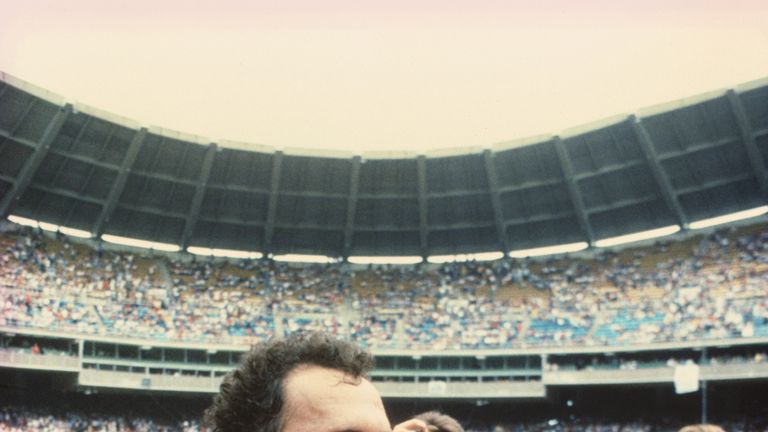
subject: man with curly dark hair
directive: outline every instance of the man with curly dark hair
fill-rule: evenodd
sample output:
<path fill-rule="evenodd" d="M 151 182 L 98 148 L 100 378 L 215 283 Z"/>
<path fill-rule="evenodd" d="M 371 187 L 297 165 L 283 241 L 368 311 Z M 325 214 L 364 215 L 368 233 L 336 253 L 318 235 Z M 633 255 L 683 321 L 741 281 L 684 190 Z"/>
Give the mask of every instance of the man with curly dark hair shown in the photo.
<path fill-rule="evenodd" d="M 206 417 L 215 432 L 386 432 L 391 430 L 382 401 L 377 391 L 366 377 L 373 364 L 371 356 L 355 345 L 321 333 L 296 335 L 280 340 L 274 340 L 256 345 L 242 360 L 238 369 L 226 376 L 212 405 L 206 412 Z"/>

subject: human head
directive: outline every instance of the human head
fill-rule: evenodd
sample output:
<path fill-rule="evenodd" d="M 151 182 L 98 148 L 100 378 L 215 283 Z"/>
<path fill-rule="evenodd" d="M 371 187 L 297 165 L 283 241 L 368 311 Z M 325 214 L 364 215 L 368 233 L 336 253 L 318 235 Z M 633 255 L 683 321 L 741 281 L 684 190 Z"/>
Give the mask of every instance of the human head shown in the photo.
<path fill-rule="evenodd" d="M 371 356 L 355 345 L 321 333 L 306 335 L 293 335 L 285 339 L 273 340 L 255 345 L 243 358 L 238 368 L 226 376 L 212 405 L 205 414 L 215 432 L 271 432 L 290 431 L 298 422 L 307 420 L 301 416 L 311 412 L 318 423 L 325 415 L 327 422 L 353 422 L 359 420 L 354 416 L 366 415 L 368 421 L 376 424 L 377 432 L 389 431 L 389 426 L 380 397 L 366 377 L 373 364 Z"/>

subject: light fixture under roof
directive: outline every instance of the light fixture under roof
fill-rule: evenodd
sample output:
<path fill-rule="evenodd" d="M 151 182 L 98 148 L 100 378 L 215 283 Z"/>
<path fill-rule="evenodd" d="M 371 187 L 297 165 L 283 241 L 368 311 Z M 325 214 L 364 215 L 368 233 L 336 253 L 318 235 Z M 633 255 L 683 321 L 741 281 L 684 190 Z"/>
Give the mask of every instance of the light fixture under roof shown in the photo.
<path fill-rule="evenodd" d="M 493 252 L 488 252 L 468 254 L 446 255 L 436 255 L 427 257 L 428 262 L 437 264 L 453 262 L 478 261 L 492 261 L 500 259 L 504 257 L 503 251 L 495 251 Z"/>
<path fill-rule="evenodd" d="M 59 226 L 51 223 L 43 222 L 38 221 L 38 225 L 40 229 L 51 232 L 58 232 L 59 230 Z"/>
<path fill-rule="evenodd" d="M 178 252 L 181 248 L 177 245 L 150 241 L 113 235 L 109 234 L 105 234 L 101 236 L 102 240 L 110 243 L 122 245 L 168 252 Z"/>
<path fill-rule="evenodd" d="M 370 264 L 377 265 L 385 265 L 389 264 L 400 265 L 407 265 L 416 264 L 422 262 L 422 257 L 418 256 L 350 256 L 347 260 L 349 263 L 366 265 Z"/>
<path fill-rule="evenodd" d="M 688 225 L 690 229 L 700 229 L 733 222 L 760 216 L 768 213 L 768 206 L 761 206 L 755 208 L 727 214 L 715 217 L 692 222 Z"/>
<path fill-rule="evenodd" d="M 271 258 L 275 261 L 285 262 L 304 263 L 333 263 L 339 261 L 336 259 L 328 256 L 322 255 L 294 254 L 286 254 L 282 255 L 276 255 Z"/>
<path fill-rule="evenodd" d="M 58 225 L 13 215 L 9 215 L 8 220 L 19 225 L 28 226 L 42 229 L 43 230 L 53 232 L 59 232 L 66 235 L 82 238 L 91 238 L 92 236 L 90 232 L 78 229 Z"/>
<path fill-rule="evenodd" d="M 513 258 L 520 258 L 553 255 L 576 252 L 587 249 L 589 245 L 585 242 L 578 242 L 576 243 L 572 243 L 549 246 L 529 249 L 510 251 L 509 256 Z"/>
<path fill-rule="evenodd" d="M 600 247 L 609 247 L 656 238 L 666 236 L 679 232 L 681 228 L 677 225 L 672 225 L 655 229 L 628 234 L 604 239 L 599 240 L 595 242 L 595 246 Z"/>
<path fill-rule="evenodd" d="M 14 215 L 9 215 L 7 219 L 12 222 L 16 224 L 24 226 L 28 226 L 38 228 L 39 226 L 37 221 L 35 220 L 22 217 Z"/>
<path fill-rule="evenodd" d="M 87 231 L 63 226 L 59 226 L 59 232 L 66 235 L 71 236 L 82 238 L 91 238 L 92 234 Z"/>
<path fill-rule="evenodd" d="M 187 248 L 187 252 L 197 255 L 243 259 L 258 259 L 263 257 L 263 253 L 252 251 L 248 251 L 224 249 L 208 248 L 191 246 Z"/>

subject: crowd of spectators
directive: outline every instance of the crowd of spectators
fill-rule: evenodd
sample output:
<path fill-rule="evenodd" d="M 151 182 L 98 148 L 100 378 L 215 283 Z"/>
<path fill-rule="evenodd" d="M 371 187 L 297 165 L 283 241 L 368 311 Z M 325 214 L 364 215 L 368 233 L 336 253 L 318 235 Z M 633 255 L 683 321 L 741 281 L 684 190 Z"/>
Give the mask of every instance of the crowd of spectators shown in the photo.
<path fill-rule="evenodd" d="M 89 246 L 73 243 L 65 236 L 52 237 L 24 228 L 0 234 L 0 325 L 49 329 L 90 334 L 125 335 L 150 338 L 243 343 L 298 331 L 323 330 L 371 347 L 443 349 L 517 347 L 551 345 L 616 345 L 691 340 L 768 336 L 768 229 L 754 229 L 739 233 L 725 229 L 687 242 L 686 252 L 673 254 L 669 242 L 618 253 L 613 251 L 542 261 L 505 259 L 489 262 L 469 262 L 434 265 L 356 267 L 344 264 L 291 265 L 266 259 L 231 261 L 180 255 L 170 258 L 107 250 L 99 243 Z"/>
<path fill-rule="evenodd" d="M 52 410 L 44 410 L 25 407 L 5 406 L 0 409 L 0 432 L 141 432 L 198 432 L 204 430 L 197 419 L 189 419 L 176 422 L 162 422 L 152 418 L 136 416 L 119 416 L 103 414 L 89 414 L 73 412 L 54 414 Z"/>
<path fill-rule="evenodd" d="M 604 419 L 584 418 L 576 418 L 566 420 L 550 419 L 546 420 L 508 424 L 485 425 L 464 427 L 466 432 L 676 432 L 684 426 L 679 420 L 667 419 L 649 419 L 626 421 L 608 421 Z M 768 423 L 761 417 L 726 421 L 719 424 L 726 432 L 763 432 L 768 431 Z"/>
<path fill-rule="evenodd" d="M 52 408 L 47 410 L 22 406 L 5 406 L 0 409 L 0 432 L 167 432 L 200 432 L 206 430 L 198 418 L 191 418 L 173 421 L 162 420 L 148 416 L 124 415 L 70 411 L 56 414 Z M 626 420 L 622 421 L 575 417 L 568 419 L 551 419 L 536 421 L 503 422 L 499 423 L 459 419 L 467 432 L 677 432 L 683 425 L 679 420 L 665 419 Z M 759 416 L 727 420 L 719 424 L 728 432 L 768 432 L 768 422 Z"/>

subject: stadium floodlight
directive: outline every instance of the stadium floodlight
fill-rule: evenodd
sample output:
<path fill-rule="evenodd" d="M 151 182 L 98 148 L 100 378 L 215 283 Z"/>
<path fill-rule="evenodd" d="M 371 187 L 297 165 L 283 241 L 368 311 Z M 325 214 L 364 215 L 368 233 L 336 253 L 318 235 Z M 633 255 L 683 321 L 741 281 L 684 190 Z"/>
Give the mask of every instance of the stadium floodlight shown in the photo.
<path fill-rule="evenodd" d="M 587 242 L 579 242 L 575 243 L 571 243 L 529 249 L 510 251 L 509 256 L 513 258 L 521 258 L 532 257 L 561 254 L 581 251 L 587 249 L 589 245 Z"/>
<path fill-rule="evenodd" d="M 28 226 L 38 228 L 38 222 L 35 220 L 30 219 L 14 215 L 9 215 L 7 219 L 12 222 L 19 225 Z"/>
<path fill-rule="evenodd" d="M 251 251 L 234 250 L 226 249 L 207 248 L 201 247 L 191 246 L 187 248 L 187 252 L 197 255 L 208 256 L 242 259 L 258 259 L 263 257 L 262 253 Z"/>
<path fill-rule="evenodd" d="M 51 232 L 58 232 L 60 227 L 57 225 L 45 222 L 38 221 L 38 225 L 40 229 Z"/>
<path fill-rule="evenodd" d="M 63 226 L 59 226 L 59 232 L 66 235 L 75 237 L 84 238 L 90 238 L 93 236 L 90 232 L 78 229 Z"/>
<path fill-rule="evenodd" d="M 273 260 L 278 261 L 284 262 L 307 263 L 333 263 L 339 261 L 336 259 L 328 256 L 322 255 L 294 254 L 285 254 L 283 255 L 276 255 L 272 257 Z"/>
<path fill-rule="evenodd" d="M 701 229 L 714 226 L 733 222 L 750 218 L 761 216 L 768 213 L 768 206 L 762 206 L 758 207 L 715 217 L 692 222 L 688 225 L 690 229 Z"/>
<path fill-rule="evenodd" d="M 101 239 L 110 243 L 134 247 L 150 249 L 168 252 L 176 252 L 180 251 L 180 247 L 176 245 L 145 240 L 131 238 L 107 234 L 102 234 Z"/>
<path fill-rule="evenodd" d="M 367 265 L 371 264 L 376 265 L 385 265 L 389 264 L 400 265 L 405 265 L 416 264 L 422 262 L 422 257 L 418 256 L 351 256 L 346 260 L 350 263 L 355 264 Z"/>
<path fill-rule="evenodd" d="M 492 261 L 500 259 L 504 257 L 504 252 L 496 251 L 494 252 L 488 252 L 469 254 L 445 255 L 439 255 L 429 256 L 427 259 L 428 262 L 438 264 L 453 262 L 478 261 Z"/>
<path fill-rule="evenodd" d="M 669 235 L 679 232 L 681 228 L 677 225 L 672 225 L 655 229 L 618 236 L 599 240 L 595 242 L 595 246 L 600 247 L 609 247 L 629 243 L 646 240 Z"/>
<path fill-rule="evenodd" d="M 53 224 L 49 223 L 21 217 L 13 215 L 9 215 L 7 220 L 20 225 L 33 227 L 52 232 L 59 232 L 66 235 L 83 238 L 91 238 L 92 236 L 90 232 L 73 228 Z"/>

